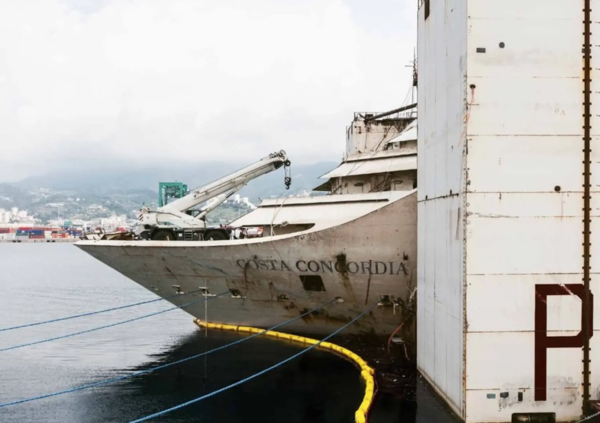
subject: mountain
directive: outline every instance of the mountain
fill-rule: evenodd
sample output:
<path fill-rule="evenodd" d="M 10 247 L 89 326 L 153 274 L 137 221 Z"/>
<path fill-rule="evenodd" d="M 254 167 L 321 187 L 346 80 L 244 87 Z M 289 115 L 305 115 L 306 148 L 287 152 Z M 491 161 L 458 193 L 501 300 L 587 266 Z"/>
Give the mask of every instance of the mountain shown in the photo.
<path fill-rule="evenodd" d="M 10 184 L 0 183 L 0 209 L 9 209 L 16 207 L 22 210 L 27 210 L 31 216 L 38 218 L 43 222 L 59 217 L 71 219 L 81 219 L 88 220 L 92 218 L 105 218 L 114 214 L 132 216 L 131 211 L 139 209 L 141 204 L 155 201 L 156 195 L 153 191 L 144 189 L 121 189 L 104 195 L 89 191 L 72 189 L 66 190 L 54 190 L 46 188 L 40 188 L 27 190 Z"/>
<path fill-rule="evenodd" d="M 66 170 L 27 178 L 15 183 L 0 183 L 0 208 L 8 209 L 15 207 L 28 210 L 32 214 L 44 221 L 58 216 L 87 219 L 91 217 L 107 217 L 114 213 L 131 216 L 131 212 L 140 208 L 142 204 L 156 204 L 158 183 L 178 181 L 186 183 L 191 190 L 223 177 L 248 165 L 240 164 L 206 163 L 198 166 L 184 165 L 177 165 L 161 167 L 136 167 L 113 164 L 105 166 L 92 168 Z M 253 202 L 274 196 L 284 196 L 310 191 L 323 182 L 317 178 L 338 165 L 334 162 L 321 162 L 308 165 L 292 165 L 291 170 L 292 183 L 289 190 L 284 189 L 284 169 L 279 169 L 252 181 L 238 193 L 243 197 L 247 197 Z"/>
<path fill-rule="evenodd" d="M 30 177 L 10 185 L 18 189 L 29 191 L 44 188 L 56 191 L 68 191 L 79 194 L 110 195 L 130 190 L 149 190 L 157 192 L 159 182 L 167 182 L 180 181 L 187 184 L 190 189 L 196 188 L 223 177 L 232 172 L 239 170 L 248 164 L 204 163 L 198 166 L 172 164 L 174 166 L 138 168 L 129 168 L 124 165 L 120 167 L 84 169 L 56 172 L 40 176 Z M 252 181 L 240 191 L 240 195 L 248 197 L 253 201 L 275 195 L 293 194 L 311 190 L 322 183 L 318 177 L 337 166 L 336 162 L 319 162 L 314 164 L 304 165 L 292 165 L 291 170 L 292 182 L 289 192 L 285 190 L 283 179 L 284 171 L 280 169 L 260 177 Z"/>

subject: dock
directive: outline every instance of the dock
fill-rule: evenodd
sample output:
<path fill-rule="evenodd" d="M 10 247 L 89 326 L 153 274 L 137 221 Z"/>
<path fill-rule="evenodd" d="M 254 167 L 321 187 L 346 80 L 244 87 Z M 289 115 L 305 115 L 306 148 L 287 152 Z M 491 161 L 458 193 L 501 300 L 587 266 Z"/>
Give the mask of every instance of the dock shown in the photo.
<path fill-rule="evenodd" d="M 80 240 L 77 238 L 61 238 L 51 239 L 47 238 L 45 239 L 24 239 L 20 240 L 14 239 L 0 239 L 0 243 L 74 243 Z"/>

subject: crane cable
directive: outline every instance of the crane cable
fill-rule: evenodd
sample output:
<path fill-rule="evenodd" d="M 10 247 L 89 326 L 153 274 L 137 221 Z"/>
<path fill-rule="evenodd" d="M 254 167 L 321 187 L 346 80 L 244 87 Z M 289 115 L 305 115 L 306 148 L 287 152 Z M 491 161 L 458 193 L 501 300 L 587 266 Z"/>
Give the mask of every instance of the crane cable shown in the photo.
<path fill-rule="evenodd" d="M 116 382 L 152 372 L 195 359 L 208 354 L 225 349 L 249 340 L 253 338 L 293 322 L 325 307 L 339 300 L 335 298 L 319 306 L 296 317 L 278 324 L 261 332 L 243 338 L 225 345 L 192 356 L 168 363 L 151 368 L 131 373 L 127 375 L 100 381 L 56 392 L 4 403 L 0 403 L 0 408 L 51 397 L 83 390 Z"/>
<path fill-rule="evenodd" d="M 172 296 L 134 303 L 116 307 L 90 312 L 64 317 L 38 322 L 26 324 L 3 328 L 0 328 L 0 332 L 10 331 L 23 328 L 30 327 L 62 321 L 84 317 L 108 312 L 132 307 L 170 299 L 182 295 L 186 295 L 191 294 L 197 292 L 203 291 L 205 289 L 201 289 L 183 293 L 176 294 Z"/>
<path fill-rule="evenodd" d="M 226 291 L 219 294 L 211 295 L 211 296 L 192 301 L 184 304 L 160 311 L 144 315 L 134 318 L 122 321 L 107 325 L 72 333 L 70 334 L 54 337 L 4 348 L 0 349 L 0 353 L 25 347 L 44 343 L 67 338 L 95 331 L 120 325 L 164 313 L 170 311 L 187 307 L 200 302 L 207 301 L 228 293 L 231 291 Z"/>
<path fill-rule="evenodd" d="M 186 402 L 170 408 L 141 418 L 128 423 L 138 423 L 152 419 L 166 414 L 211 397 L 222 392 L 240 385 L 272 370 L 315 348 L 330 338 L 334 336 L 355 322 L 376 307 L 378 303 L 377 302 L 349 322 L 326 337 L 314 344 L 304 349 L 292 356 L 268 368 L 254 374 L 246 378 L 224 387 L 192 400 Z"/>

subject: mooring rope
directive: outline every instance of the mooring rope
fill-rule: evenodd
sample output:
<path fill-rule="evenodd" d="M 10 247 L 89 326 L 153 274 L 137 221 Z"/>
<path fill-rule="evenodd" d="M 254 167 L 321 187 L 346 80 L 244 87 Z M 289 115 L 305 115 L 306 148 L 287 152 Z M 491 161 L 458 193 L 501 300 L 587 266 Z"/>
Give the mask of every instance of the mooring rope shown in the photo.
<path fill-rule="evenodd" d="M 221 296 L 230 292 L 231 291 L 226 291 L 219 294 L 212 295 L 204 298 L 186 303 L 182 305 L 163 310 L 134 318 L 118 322 L 111 324 L 90 329 L 82 331 L 60 336 L 32 342 L 17 345 L 0 349 L 0 352 L 4 352 L 30 346 L 67 338 L 108 328 L 139 320 L 160 314 L 174 310 L 184 308 L 200 302 L 206 301 Z"/>
<path fill-rule="evenodd" d="M 370 307 L 346 324 L 318 342 L 302 350 L 296 354 L 270 367 L 232 384 L 197 398 L 167 409 L 141 418 L 128 423 L 139 423 L 145 421 L 164 415 L 168 413 L 185 407 L 216 395 L 229 389 L 233 388 L 253 379 L 287 363 L 305 353 L 315 348 L 328 339 L 334 336 L 358 320 L 378 305 L 376 303 Z"/>
<path fill-rule="evenodd" d="M 214 352 L 222 350 L 249 340 L 253 338 L 293 322 L 325 307 L 338 300 L 335 298 L 330 301 L 319 306 L 296 317 L 278 324 L 269 329 L 263 331 L 243 338 L 225 345 L 192 356 L 151 368 L 131 373 L 126 375 L 76 387 L 51 393 L 0 404 L 0 408 L 18 404 L 42 399 L 79 391 L 120 381 L 163 369 L 174 365 L 189 361 Z"/>
<path fill-rule="evenodd" d="M 108 312 L 132 307 L 170 299 L 183 295 L 187 295 L 205 290 L 203 289 L 196 290 L 162 298 L 134 303 L 116 307 L 101 310 L 97 311 L 84 313 L 65 317 L 52 319 L 44 321 L 26 324 L 10 327 L 4 328 L 0 328 L 0 332 L 10 331 L 23 328 L 36 326 L 84 317 Z"/>

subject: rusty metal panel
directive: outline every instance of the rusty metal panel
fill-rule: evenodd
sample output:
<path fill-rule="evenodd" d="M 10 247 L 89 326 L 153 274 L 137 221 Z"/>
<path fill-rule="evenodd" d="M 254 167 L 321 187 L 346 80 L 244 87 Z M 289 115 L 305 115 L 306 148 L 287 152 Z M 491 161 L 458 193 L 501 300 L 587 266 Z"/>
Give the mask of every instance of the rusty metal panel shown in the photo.
<path fill-rule="evenodd" d="M 581 415 L 587 377 L 592 400 L 600 399 L 600 362 L 592 353 L 600 348 L 600 312 L 584 317 L 583 299 L 589 297 L 598 310 L 599 284 L 600 252 L 595 241 L 600 230 L 600 131 L 600 80 L 592 78 L 600 67 L 590 64 L 590 57 L 600 57 L 600 9 L 588 1 L 467 0 L 463 5 L 453 2 L 431 2 L 431 16 L 425 21 L 419 14 L 419 262 L 420 322 L 419 335 L 425 337 L 419 344 L 419 368 L 452 407 L 452 376 L 439 368 L 463 362 L 447 354 L 456 331 L 455 288 L 462 288 L 460 276 L 464 271 L 466 299 L 458 303 L 466 313 L 466 353 L 462 416 L 468 422 L 508 422 L 514 412 L 556 412 L 558 421 L 575 420 Z M 593 326 L 589 372 L 587 368 L 584 328 Z M 451 221 L 465 216 L 464 237 L 458 224 L 455 236 L 450 236 Z M 465 102 L 468 112 L 461 117 L 453 99 Z M 456 137 L 455 129 L 467 122 L 466 137 Z M 465 30 L 467 43 L 464 49 L 452 47 L 460 44 Z M 455 253 L 465 241 L 463 253 Z M 466 165 L 462 153 L 466 144 Z M 589 281 L 591 294 L 584 287 Z M 444 100 L 445 108 L 436 103 Z"/>
<path fill-rule="evenodd" d="M 581 349 L 571 348 L 557 348 L 548 350 L 547 401 L 535 401 L 533 385 L 535 366 L 533 355 L 535 347 L 534 338 L 530 333 L 508 332 L 496 333 L 471 333 L 467 334 L 468 344 L 467 354 L 474 358 L 469 360 L 467 371 L 470 387 L 466 395 L 468 407 L 466 422 L 510 422 L 512 413 L 545 412 L 556 412 L 557 422 L 578 421 L 581 414 Z M 592 350 L 600 349 L 600 332 L 596 332 L 596 336 L 592 337 Z"/>
<path fill-rule="evenodd" d="M 544 195 L 533 195 L 529 192 L 489 192 L 469 195 L 469 215 L 475 217 L 502 218 L 559 218 L 574 217 L 583 218 L 581 192 L 544 193 Z M 600 198 L 593 196 L 592 201 L 595 216 L 600 215 Z"/>
<path fill-rule="evenodd" d="M 582 223 L 580 218 L 523 217 L 511 218 L 486 218 L 470 216 L 467 233 L 467 243 L 468 247 L 467 266 L 469 275 L 510 274 L 544 274 L 581 273 L 581 240 Z"/>
<path fill-rule="evenodd" d="M 466 18 L 466 5 L 463 1 L 454 0 L 446 2 L 431 2 L 431 15 L 419 28 L 418 46 L 419 52 L 419 91 L 418 95 L 419 111 L 418 115 L 419 137 L 418 160 L 419 180 L 419 201 L 446 195 L 452 192 L 457 193 L 462 182 L 460 165 L 463 158 L 464 143 L 460 140 L 465 137 L 464 126 L 465 113 L 464 106 L 466 67 L 466 28 L 462 24 Z M 420 16 L 420 24 L 424 18 Z"/>
<path fill-rule="evenodd" d="M 583 165 L 581 157 L 581 149 L 573 147 L 581 142 L 581 136 L 563 137 L 519 136 L 479 136 L 473 138 L 469 145 L 469 166 L 470 192 L 544 192 L 551 193 L 555 196 L 560 196 L 567 192 L 581 192 L 581 177 L 583 170 Z M 528 212 L 526 207 L 522 207 L 523 212 Z M 577 125 L 582 126 L 578 120 Z"/>
<path fill-rule="evenodd" d="M 573 7 L 572 0 L 545 1 L 543 5 L 537 1 L 524 2 L 519 0 L 501 1 L 469 0 L 469 79 L 481 77 L 499 77 L 504 83 L 495 85 L 508 88 L 513 82 L 504 78 L 530 77 L 535 78 L 574 78 L 580 82 L 581 74 L 581 54 L 574 53 L 573 47 L 582 45 L 581 16 L 581 7 Z M 510 96 L 517 102 L 527 99 L 525 95 Z M 558 97 L 566 93 L 555 89 L 551 93 Z"/>
<path fill-rule="evenodd" d="M 434 18 L 431 14 L 426 23 L 419 26 L 418 41 L 418 48 L 419 52 L 418 59 L 419 78 L 418 93 L 418 179 L 418 202 L 433 195 L 436 175 L 435 166 L 435 144 L 433 138 L 435 131 L 435 68 L 435 51 L 429 45 L 434 43 L 435 39 L 431 22 Z M 422 7 L 418 18 L 420 23 L 424 20 Z M 428 104 L 432 104 L 431 111 Z M 435 2 L 432 8 L 436 8 Z"/>
<path fill-rule="evenodd" d="M 480 19 L 500 21 L 509 20 L 549 20 L 554 21 L 565 20 L 582 19 L 582 14 L 581 10 L 583 3 L 576 3 L 575 8 L 573 0 L 556 0 L 548 1 L 532 0 L 528 1 L 516 0 L 488 1 L 490 0 L 469 0 L 469 16 L 473 18 Z"/>
<path fill-rule="evenodd" d="M 493 298 L 495 301 L 486 302 L 486 306 L 482 307 L 480 303 L 471 301 L 467 304 L 467 311 L 469 318 L 469 333 L 520 332 L 527 332 L 531 334 L 535 329 L 535 315 L 536 293 L 535 286 L 559 284 L 568 285 L 581 283 L 581 274 L 536 274 L 520 275 L 511 274 L 507 275 L 473 275 L 469 277 L 469 298 Z M 564 295 L 562 296 L 551 296 L 547 301 L 547 331 L 549 335 L 556 331 L 581 331 L 581 301 L 576 295 Z M 600 286 L 597 274 L 592 283 L 592 292 L 597 292 Z M 600 329 L 600 313 L 594 313 L 594 328 Z M 533 353 L 527 352 L 530 362 L 534 357 Z"/>
<path fill-rule="evenodd" d="M 487 422 L 510 421 L 513 412 L 556 412 L 558 421 L 576 420 L 582 408 L 582 357 L 583 335 L 582 313 L 584 254 L 584 177 L 585 97 L 582 73 L 582 47 L 584 40 L 584 2 L 565 1 L 493 2 L 469 0 L 468 66 L 472 108 L 467 132 L 469 137 L 467 213 L 467 333 L 466 422 Z M 599 199 L 591 197 L 592 215 L 597 215 Z M 600 366 L 592 361 L 592 376 Z M 596 336 L 591 345 L 600 346 Z M 594 281 L 592 289 L 600 287 Z"/>
<path fill-rule="evenodd" d="M 465 185 L 463 162 L 465 149 L 466 41 L 466 1 L 450 0 L 444 2 L 431 2 L 430 16 L 425 20 L 423 10 L 419 12 L 418 56 L 419 64 L 418 135 L 418 177 L 419 181 L 418 200 L 418 281 L 419 287 L 418 316 L 418 366 L 421 372 L 459 416 L 464 413 L 463 353 L 463 268 L 462 263 L 463 241 L 463 197 L 458 195 L 461 185 Z"/>
<path fill-rule="evenodd" d="M 422 371 L 431 378 L 434 378 L 435 366 L 435 357 L 434 353 L 435 337 L 435 286 L 433 282 L 435 266 L 433 250 L 428 246 L 435 244 L 435 232 L 434 227 L 435 223 L 433 214 L 435 209 L 424 202 L 418 202 L 418 257 L 417 261 L 418 269 L 417 275 L 418 279 L 418 333 L 417 337 L 418 341 L 418 351 L 417 355 L 418 365 Z"/>
<path fill-rule="evenodd" d="M 470 77 L 468 82 L 475 87 L 470 100 L 473 104 L 471 109 L 468 132 L 469 136 L 521 137 L 526 136 L 546 136 L 549 143 L 561 141 L 556 136 L 576 136 L 581 133 L 581 81 L 574 78 L 514 78 Z"/>

